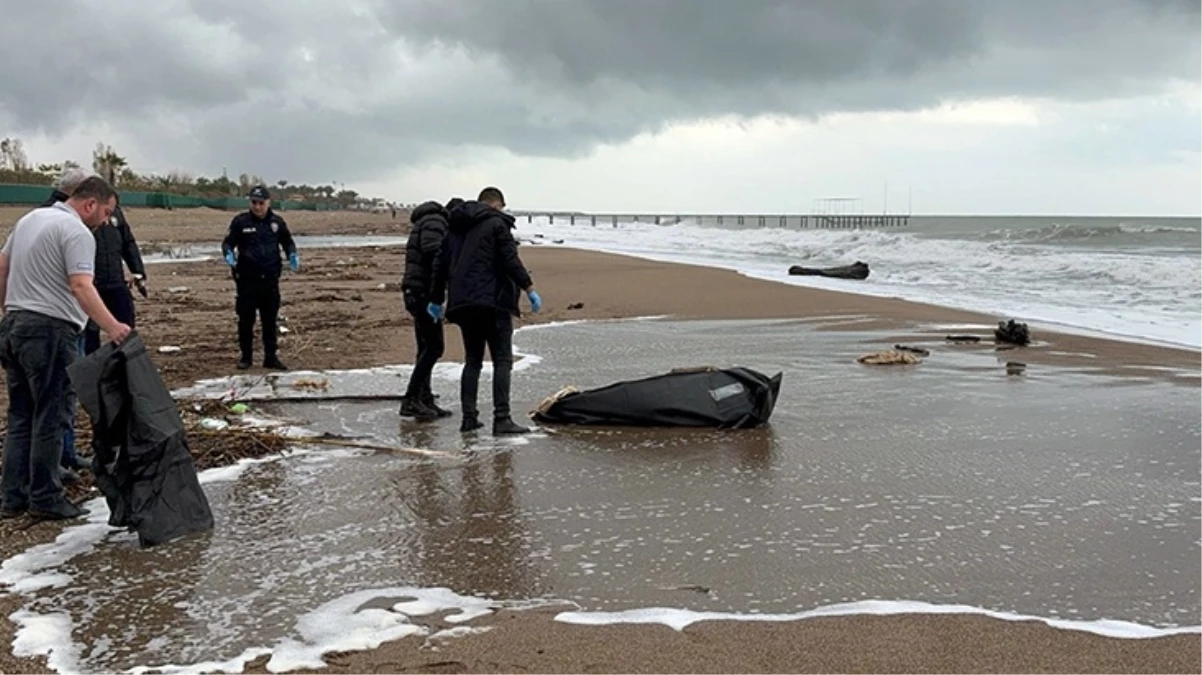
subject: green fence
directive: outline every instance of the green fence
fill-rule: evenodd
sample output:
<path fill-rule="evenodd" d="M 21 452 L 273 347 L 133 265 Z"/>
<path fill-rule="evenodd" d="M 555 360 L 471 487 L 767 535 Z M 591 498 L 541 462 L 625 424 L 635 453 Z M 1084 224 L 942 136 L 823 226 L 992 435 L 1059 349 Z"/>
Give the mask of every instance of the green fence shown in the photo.
<path fill-rule="evenodd" d="M 122 206 L 173 209 L 179 208 L 183 209 L 205 207 L 224 210 L 245 210 L 249 203 L 245 197 L 224 197 L 210 198 L 154 192 L 119 191 Z M 33 185 L 0 184 L 0 206 L 9 205 L 37 205 L 49 197 L 53 189 L 51 186 Z M 340 208 L 337 203 L 323 203 L 282 200 L 273 202 L 272 207 L 277 210 L 298 210 L 317 211 L 336 210 Z"/>

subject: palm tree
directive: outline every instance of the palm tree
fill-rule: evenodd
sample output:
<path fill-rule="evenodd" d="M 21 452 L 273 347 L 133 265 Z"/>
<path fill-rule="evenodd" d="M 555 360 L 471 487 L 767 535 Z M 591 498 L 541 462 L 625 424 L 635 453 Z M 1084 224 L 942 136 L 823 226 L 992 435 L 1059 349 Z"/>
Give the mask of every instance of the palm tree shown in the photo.
<path fill-rule="evenodd" d="M 118 155 L 112 147 L 107 145 L 102 142 L 98 142 L 93 153 L 93 162 L 92 166 L 94 171 L 107 179 L 110 183 L 115 185 L 118 175 L 124 175 L 123 171 L 128 165 L 126 158 Z"/>

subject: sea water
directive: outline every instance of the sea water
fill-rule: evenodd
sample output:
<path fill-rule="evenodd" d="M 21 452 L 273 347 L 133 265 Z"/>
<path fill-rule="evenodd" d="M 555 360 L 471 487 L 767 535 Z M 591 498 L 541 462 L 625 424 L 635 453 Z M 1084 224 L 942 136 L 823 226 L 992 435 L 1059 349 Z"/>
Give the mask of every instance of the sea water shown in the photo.
<path fill-rule="evenodd" d="M 752 277 L 840 291 L 904 299 L 1114 336 L 1197 348 L 1202 347 L 1202 219 L 1191 218 L 914 217 L 902 228 L 849 230 L 805 229 L 747 225 L 703 226 L 687 217 L 667 226 L 644 222 L 598 222 L 596 226 L 581 217 L 574 226 L 562 215 L 552 224 L 546 216 L 518 217 L 518 237 L 532 242 L 624 254 L 655 260 L 694 264 L 734 270 Z M 788 276 L 789 266 L 823 267 L 845 265 L 857 261 L 868 263 L 872 275 L 864 281 Z"/>

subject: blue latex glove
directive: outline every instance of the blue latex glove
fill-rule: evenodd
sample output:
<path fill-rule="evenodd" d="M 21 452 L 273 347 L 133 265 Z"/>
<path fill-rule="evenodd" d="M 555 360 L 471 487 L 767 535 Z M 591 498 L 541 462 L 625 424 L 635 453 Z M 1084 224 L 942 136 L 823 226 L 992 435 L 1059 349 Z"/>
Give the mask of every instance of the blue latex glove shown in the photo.
<path fill-rule="evenodd" d="M 226 253 L 225 257 L 225 261 L 226 261 L 228 265 L 232 267 L 236 265 L 236 261 L 234 255 L 232 251 Z"/>
<path fill-rule="evenodd" d="M 300 266 L 298 255 L 295 251 L 294 253 L 289 254 L 288 258 L 291 270 L 294 272 L 298 271 Z"/>
<path fill-rule="evenodd" d="M 443 317 L 443 309 L 441 305 L 432 302 L 427 305 L 427 312 L 431 317 L 431 318 L 437 322 L 441 322 Z"/>
<path fill-rule="evenodd" d="M 536 290 L 530 290 L 527 294 L 531 304 L 532 312 L 536 313 L 540 312 L 542 305 L 542 299 Z"/>

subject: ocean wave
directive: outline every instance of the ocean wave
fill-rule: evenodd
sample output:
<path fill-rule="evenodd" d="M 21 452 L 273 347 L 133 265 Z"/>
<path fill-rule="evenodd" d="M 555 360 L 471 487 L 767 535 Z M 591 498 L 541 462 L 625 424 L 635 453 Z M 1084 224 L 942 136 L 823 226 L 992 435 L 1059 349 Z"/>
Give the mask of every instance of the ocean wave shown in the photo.
<path fill-rule="evenodd" d="M 1114 245 L 1138 246 L 1143 245 L 1159 246 L 1177 243 L 1197 245 L 1202 231 L 1195 227 L 1162 225 L 1134 222 L 1130 223 L 1096 224 L 1068 222 L 1054 222 L 1040 227 L 1010 227 L 989 229 L 976 234 L 972 238 L 988 241 L 997 241 L 1057 244 Z"/>
<path fill-rule="evenodd" d="M 897 230 L 806 230 L 775 228 L 718 228 L 683 222 L 679 224 L 621 223 L 616 227 L 592 227 L 542 221 L 520 224 L 524 229 L 570 246 L 735 270 L 761 278 L 881 296 L 890 296 L 956 308 L 1011 315 L 1113 334 L 1202 347 L 1202 269 L 1199 265 L 1197 233 L 1183 228 L 1157 226 L 1152 234 L 1125 231 L 1145 224 L 1137 223 L 1084 225 L 1072 223 L 971 233 Z M 868 280 L 852 283 L 808 277 L 788 277 L 785 270 L 794 263 L 814 267 L 843 265 L 859 260 L 869 263 L 872 273 Z M 1161 237 L 1153 245 L 1099 246 L 1091 243 L 1124 237 Z M 1181 238 L 1185 243 L 1174 246 L 1171 237 Z M 1092 245 L 1064 245 L 1086 241 Z"/>

